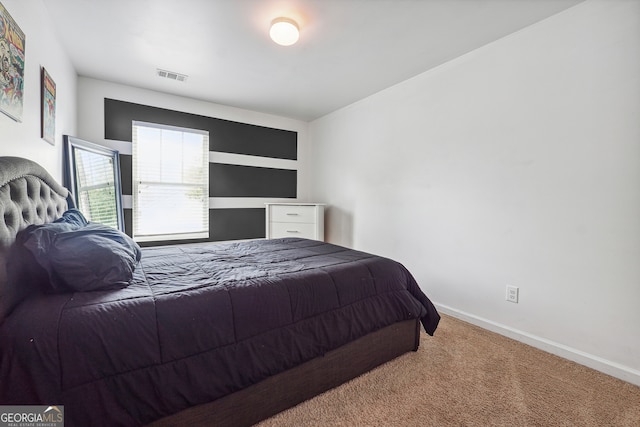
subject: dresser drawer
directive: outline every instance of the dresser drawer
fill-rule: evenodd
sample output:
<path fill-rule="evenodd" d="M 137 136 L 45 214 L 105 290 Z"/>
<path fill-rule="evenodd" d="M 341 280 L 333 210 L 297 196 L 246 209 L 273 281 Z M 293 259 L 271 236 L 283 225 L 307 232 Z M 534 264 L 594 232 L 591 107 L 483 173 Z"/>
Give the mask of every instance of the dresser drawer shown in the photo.
<path fill-rule="evenodd" d="M 321 237 L 316 234 L 316 225 L 312 223 L 280 222 L 272 222 L 270 225 L 270 232 L 269 234 L 270 238 L 297 237 L 311 239 L 318 239 Z"/>
<path fill-rule="evenodd" d="M 315 223 L 317 220 L 315 216 L 316 209 L 315 206 L 293 205 L 273 205 L 271 208 L 271 221 L 275 222 L 300 223 Z"/>
<path fill-rule="evenodd" d="M 296 237 L 324 241 L 324 204 L 310 203 L 266 203 L 266 211 L 265 215 L 266 223 L 266 231 L 265 235 L 267 239 L 290 237 Z"/>

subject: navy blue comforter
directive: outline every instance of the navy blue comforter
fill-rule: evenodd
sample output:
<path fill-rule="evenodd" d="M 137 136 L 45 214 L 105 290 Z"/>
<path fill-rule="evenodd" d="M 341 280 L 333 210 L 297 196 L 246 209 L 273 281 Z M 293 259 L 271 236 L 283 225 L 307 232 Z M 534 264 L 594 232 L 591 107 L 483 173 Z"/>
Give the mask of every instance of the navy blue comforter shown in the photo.
<path fill-rule="evenodd" d="M 432 335 L 438 323 L 438 313 L 407 270 L 395 261 L 325 243 L 301 239 L 283 239 L 219 244 L 190 245 L 145 249 L 130 285 L 124 289 L 34 296 L 22 302 L 0 327 L 0 404 L 63 404 L 68 426 L 107 425 L 140 425 L 200 403 L 209 402 L 300 364 L 367 334 L 399 321 L 420 318 L 426 331 Z"/>

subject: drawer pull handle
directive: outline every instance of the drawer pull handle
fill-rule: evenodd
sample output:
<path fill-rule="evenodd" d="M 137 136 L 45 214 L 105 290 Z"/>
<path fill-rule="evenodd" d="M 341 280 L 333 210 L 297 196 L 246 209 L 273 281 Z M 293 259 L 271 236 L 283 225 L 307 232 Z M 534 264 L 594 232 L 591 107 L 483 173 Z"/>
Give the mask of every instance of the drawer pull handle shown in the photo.
<path fill-rule="evenodd" d="M 297 216 L 300 214 L 296 213 L 286 213 L 286 215 L 291 216 Z"/>
<path fill-rule="evenodd" d="M 287 230 L 287 233 L 299 233 L 299 231 L 297 230 Z"/>

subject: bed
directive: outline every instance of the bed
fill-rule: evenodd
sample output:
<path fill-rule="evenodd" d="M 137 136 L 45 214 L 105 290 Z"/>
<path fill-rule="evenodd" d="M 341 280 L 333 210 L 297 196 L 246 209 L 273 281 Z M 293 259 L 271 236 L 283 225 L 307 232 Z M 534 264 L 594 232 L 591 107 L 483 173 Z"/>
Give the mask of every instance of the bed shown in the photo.
<path fill-rule="evenodd" d="M 70 259 L 106 260 L 110 257 L 91 255 L 67 245 L 61 253 L 75 255 L 62 260 L 64 268 L 54 265 L 40 239 L 33 245 L 34 234 L 59 237 L 44 232 L 64 222 L 69 235 L 94 236 L 93 224 L 65 223 L 75 216 L 69 193 L 36 163 L 22 158 L 0 156 L 0 209 L 4 219 L 0 228 L 0 405 L 62 405 L 67 426 L 202 425 L 249 426 L 340 384 L 406 352 L 418 349 L 421 326 L 432 336 L 441 317 L 403 265 L 389 259 L 322 242 L 295 238 L 151 247 L 140 250 L 127 246 L 134 253 L 130 279 L 108 288 L 79 285 L 85 278 L 59 280 L 79 265 L 68 266 Z M 105 266 L 91 267 L 98 272 Z"/>

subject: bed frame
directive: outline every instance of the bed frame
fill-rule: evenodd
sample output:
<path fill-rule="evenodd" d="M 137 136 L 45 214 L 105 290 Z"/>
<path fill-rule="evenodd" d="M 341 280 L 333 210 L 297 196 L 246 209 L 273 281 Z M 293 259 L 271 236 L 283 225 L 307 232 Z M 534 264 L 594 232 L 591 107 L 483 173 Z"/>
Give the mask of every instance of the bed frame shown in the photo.
<path fill-rule="evenodd" d="M 420 334 L 420 323 L 417 319 L 397 323 L 365 336 L 287 371 L 273 376 L 249 387 L 214 401 L 190 408 L 151 423 L 153 427 L 186 425 L 197 426 L 250 426 L 352 379 L 407 352 L 418 350 Z M 15 239 L 16 233 L 31 224 L 39 224 L 56 220 L 73 202 L 68 190 L 57 183 L 41 166 L 30 160 L 14 157 L 0 157 L 0 213 L 4 219 L 0 224 L 0 304 L 11 290 L 6 287 L 6 252 Z M 5 315 L 0 306 L 0 324 Z"/>

